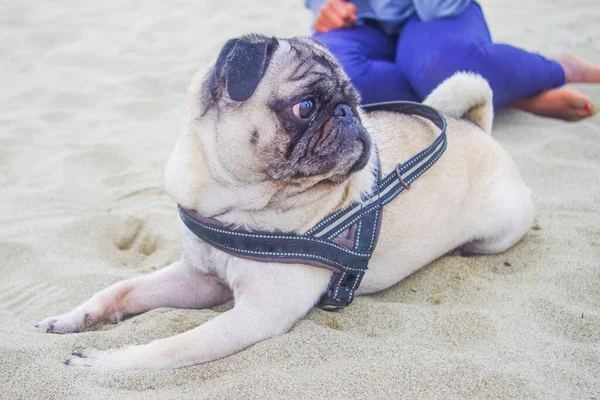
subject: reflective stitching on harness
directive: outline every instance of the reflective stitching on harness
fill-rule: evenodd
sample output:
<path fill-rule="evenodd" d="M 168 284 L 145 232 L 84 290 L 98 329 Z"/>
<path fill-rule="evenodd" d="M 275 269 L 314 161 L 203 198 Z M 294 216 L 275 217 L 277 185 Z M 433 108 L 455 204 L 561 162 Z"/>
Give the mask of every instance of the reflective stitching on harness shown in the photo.
<path fill-rule="evenodd" d="M 346 271 L 344 270 L 339 278 L 338 283 L 336 286 L 336 288 L 334 294 L 334 299 L 340 301 L 341 301 L 338 297 L 338 296 L 340 285 L 339 283 L 341 283 L 345 277 L 346 273 Z"/>
<path fill-rule="evenodd" d="M 410 167 L 411 168 L 406 168 L 400 167 L 402 176 L 407 176 L 413 173 L 414 170 L 417 170 L 422 167 L 422 165 L 426 163 L 429 158 L 434 157 L 434 156 L 438 150 L 439 152 L 443 146 L 443 143 L 439 143 L 436 147 L 435 151 L 429 154 L 417 163 Z"/>
<path fill-rule="evenodd" d="M 352 216 L 358 212 L 361 212 L 364 207 L 370 203 L 368 201 L 364 203 L 359 203 L 352 207 L 351 209 L 344 213 L 342 213 L 343 217 L 331 224 L 325 225 L 323 229 L 318 232 L 310 234 L 316 238 L 323 235 L 331 229 L 348 218 Z"/>
<path fill-rule="evenodd" d="M 322 221 L 306 233 L 306 235 L 310 235 L 311 234 L 319 228 L 327 223 L 337 216 L 343 213 L 344 210 L 339 210 Z M 351 206 L 353 206 L 352 203 Z"/>
<path fill-rule="evenodd" d="M 359 281 L 358 276 L 354 281 L 352 288 L 352 292 L 353 291 L 358 287 L 358 283 Z"/>
<path fill-rule="evenodd" d="M 348 253 L 354 255 L 367 258 L 370 257 L 370 253 L 355 252 L 347 248 L 342 246 L 335 243 L 317 239 L 311 237 L 297 236 L 266 235 L 260 234 L 252 234 L 241 232 L 225 230 L 214 227 L 207 224 L 202 223 L 190 217 L 190 221 L 195 224 L 209 230 L 230 235 L 246 237 L 270 239 L 297 240 L 295 239 L 302 240 L 311 241 L 331 246 Z"/>
<path fill-rule="evenodd" d="M 271 253 L 255 251 L 239 249 L 217 243 L 208 239 L 204 239 L 208 242 L 215 245 L 215 247 L 219 248 L 223 248 L 237 252 L 239 252 L 256 255 L 271 256 L 281 256 L 298 257 L 315 258 L 330 264 L 337 266 L 343 270 L 364 271 L 364 269 L 349 268 L 333 260 L 328 259 L 317 255 L 302 253 Z"/>
<path fill-rule="evenodd" d="M 371 237 L 370 246 L 369 244 L 368 250 L 372 250 L 374 243 L 377 231 L 378 230 L 374 229 L 373 230 Z M 375 225 L 377 225 L 379 217 L 380 209 L 377 209 L 375 213 Z"/>
<path fill-rule="evenodd" d="M 362 221 L 361 219 L 358 223 L 357 230 L 355 234 L 355 238 L 354 249 L 356 249 L 360 243 L 360 237 L 362 226 Z"/>
<path fill-rule="evenodd" d="M 427 164 L 426 165 L 423 171 L 421 171 L 416 175 L 410 179 L 406 182 L 409 185 L 421 175 L 432 165 L 436 162 L 443 153 L 444 152 L 440 152 Z M 386 205 L 387 204 L 396 197 L 399 193 L 403 191 L 404 189 L 405 188 L 401 187 L 395 193 L 388 198 L 383 200 L 382 202 L 382 206 Z M 442 148 L 445 149 L 446 145 Z"/>
<path fill-rule="evenodd" d="M 362 212 L 354 217 L 349 221 L 347 222 L 340 228 L 336 231 L 328 236 L 327 239 L 331 239 L 334 238 L 346 229 L 351 226 L 355 223 L 366 214 L 367 214 L 381 207 L 380 205 L 376 205 L 369 209 Z"/>

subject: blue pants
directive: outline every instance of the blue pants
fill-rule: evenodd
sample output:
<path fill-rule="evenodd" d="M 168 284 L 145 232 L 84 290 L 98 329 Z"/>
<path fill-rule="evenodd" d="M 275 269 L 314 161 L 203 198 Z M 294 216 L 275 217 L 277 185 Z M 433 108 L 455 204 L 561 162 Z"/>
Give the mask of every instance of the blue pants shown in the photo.
<path fill-rule="evenodd" d="M 324 44 L 337 58 L 361 94 L 363 103 L 368 103 L 397 100 L 421 101 L 440 83 L 458 71 L 471 71 L 479 73 L 488 80 L 494 94 L 494 108 L 501 108 L 520 98 L 536 95 L 544 91 L 564 85 L 565 81 L 563 69 L 556 61 L 507 45 L 493 43 L 484 17 L 479 5 L 473 1 L 461 14 L 455 17 L 423 22 L 416 15 L 404 24 L 399 35 L 387 35 L 373 22 L 358 26 L 315 34 L 314 38 Z"/>

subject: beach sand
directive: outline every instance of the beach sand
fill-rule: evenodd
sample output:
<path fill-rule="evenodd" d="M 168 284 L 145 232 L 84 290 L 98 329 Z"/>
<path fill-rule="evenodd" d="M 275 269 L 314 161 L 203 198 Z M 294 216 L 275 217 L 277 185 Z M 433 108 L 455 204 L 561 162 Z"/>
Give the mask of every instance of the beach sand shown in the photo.
<path fill-rule="evenodd" d="M 33 327 L 41 319 L 70 310 L 111 283 L 158 269 L 177 259 L 179 252 L 176 206 L 161 187 L 163 169 L 179 127 L 187 85 L 195 71 L 213 60 L 226 39 L 248 32 L 285 36 L 308 34 L 311 17 L 300 1 L 206 1 L 86 2 L 64 0 L 54 3 L 5 1 L 0 4 L 0 374 L 0 399 L 128 398 L 192 399 L 366 398 L 455 399 L 471 398 L 578 399 L 600 398 L 600 116 L 577 123 L 566 123 L 510 110 L 497 114 L 493 135 L 515 159 L 536 201 L 536 225 L 514 248 L 501 255 L 482 257 L 443 257 L 382 294 L 358 298 L 351 307 L 332 314 L 315 309 L 287 334 L 265 341 L 223 360 L 178 370 L 152 371 L 94 372 L 66 367 L 62 362 L 75 350 L 90 347 L 104 349 L 144 343 L 191 329 L 221 313 L 226 307 L 204 310 L 159 309 L 93 331 L 66 335 L 47 334 Z M 495 39 L 549 55 L 571 50 L 600 64 L 600 5 L 597 1 L 487 0 L 482 2 Z M 600 85 L 578 85 L 600 108 Z"/>

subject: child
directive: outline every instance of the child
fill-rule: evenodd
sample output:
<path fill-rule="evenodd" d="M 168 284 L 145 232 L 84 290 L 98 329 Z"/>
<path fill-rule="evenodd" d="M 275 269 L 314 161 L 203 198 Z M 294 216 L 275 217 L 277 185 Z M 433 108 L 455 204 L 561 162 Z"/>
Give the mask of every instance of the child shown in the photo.
<path fill-rule="evenodd" d="M 338 59 L 362 95 L 364 103 L 398 100 L 422 101 L 437 85 L 457 71 L 472 71 L 480 74 L 488 80 L 494 94 L 494 105 L 496 109 L 508 106 L 545 116 L 574 121 L 594 115 L 594 105 L 584 94 L 574 89 L 563 87 L 567 82 L 600 82 L 600 67 L 589 63 L 579 56 L 567 54 L 551 59 L 509 45 L 493 43 L 484 16 L 478 3 L 468 0 L 356 0 L 352 2 L 341 0 L 305 0 L 306 5 L 315 13 L 314 38 L 326 46 Z"/>

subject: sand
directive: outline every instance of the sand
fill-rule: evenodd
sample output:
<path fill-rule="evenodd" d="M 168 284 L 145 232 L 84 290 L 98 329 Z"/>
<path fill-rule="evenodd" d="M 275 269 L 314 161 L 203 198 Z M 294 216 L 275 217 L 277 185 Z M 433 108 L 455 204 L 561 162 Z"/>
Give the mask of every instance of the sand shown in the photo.
<path fill-rule="evenodd" d="M 89 347 L 104 349 L 146 342 L 185 331 L 218 315 L 224 307 L 207 310 L 160 309 L 82 334 L 49 335 L 32 326 L 41 318 L 65 312 L 113 282 L 159 269 L 179 257 L 176 206 L 161 189 L 162 172 L 182 116 L 185 90 L 195 70 L 211 61 L 227 38 L 252 31 L 281 36 L 307 34 L 311 17 L 300 0 L 285 2 L 134 1 L 90 2 L 63 0 L 59 3 L 7 2 L 0 3 L 0 376 L 0 399 L 106 398 L 159 399 L 372 398 L 445 399 L 473 398 L 600 399 L 600 116 L 577 123 L 566 123 L 510 110 L 497 114 L 494 136 L 512 154 L 533 191 L 537 207 L 535 227 L 511 251 L 493 257 L 444 257 L 383 293 L 357 299 L 351 307 L 334 314 L 315 309 L 289 332 L 225 359 L 180 370 L 94 373 L 65 366 L 62 362 L 73 350 Z M 482 2 L 495 38 L 549 55 L 572 50 L 600 64 L 600 6 L 596 1 L 489 0 Z M 600 103 L 600 85 L 579 85 L 580 89 Z"/>

